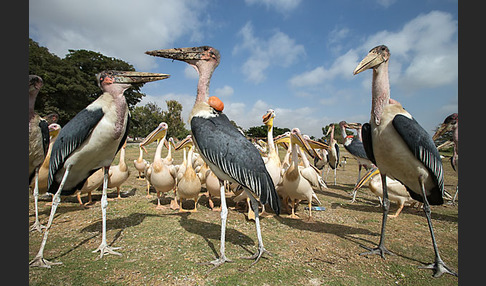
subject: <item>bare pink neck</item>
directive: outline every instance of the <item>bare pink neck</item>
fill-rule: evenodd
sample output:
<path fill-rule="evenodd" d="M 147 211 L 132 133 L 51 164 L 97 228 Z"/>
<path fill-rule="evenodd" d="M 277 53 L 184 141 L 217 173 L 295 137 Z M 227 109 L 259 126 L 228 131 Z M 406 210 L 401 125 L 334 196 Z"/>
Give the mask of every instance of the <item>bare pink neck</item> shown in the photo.
<path fill-rule="evenodd" d="M 376 125 L 379 125 L 381 121 L 381 116 L 383 112 L 385 105 L 389 104 L 390 96 L 390 89 L 388 71 L 388 62 L 384 62 L 375 69 L 373 69 L 372 92 L 372 106 L 371 117 L 374 121 Z"/>
<path fill-rule="evenodd" d="M 199 77 L 197 89 L 197 93 L 196 102 L 207 102 L 209 97 L 209 87 L 211 78 L 214 70 L 209 68 L 205 66 L 197 68 L 197 69 L 199 73 Z"/>

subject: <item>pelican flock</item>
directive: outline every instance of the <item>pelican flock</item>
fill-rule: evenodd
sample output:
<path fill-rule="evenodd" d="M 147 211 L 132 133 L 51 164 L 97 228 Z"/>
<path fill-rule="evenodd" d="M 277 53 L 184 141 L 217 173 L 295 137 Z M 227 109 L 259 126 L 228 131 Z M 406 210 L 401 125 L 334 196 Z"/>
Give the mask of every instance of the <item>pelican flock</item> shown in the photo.
<path fill-rule="evenodd" d="M 434 262 L 422 267 L 431 269 L 435 278 L 445 274 L 458 275 L 441 259 L 432 224 L 430 205 L 442 205 L 445 197 L 444 174 L 441 158 L 433 141 L 446 132 L 452 130 L 452 142 L 443 143 L 454 146 L 451 161 L 454 170 L 458 171 L 458 114 L 454 113 L 447 117 L 434 136 L 430 136 L 401 104 L 390 98 L 388 71 L 390 51 L 384 44 L 372 49 L 353 71 L 355 75 L 372 68 L 371 117 L 368 123 L 347 123 L 344 119 L 339 123 L 342 139 L 340 144 L 335 137 L 335 124 L 331 123 L 326 135 L 331 135 L 326 143 L 313 140 L 295 125 L 288 132 L 274 137 L 274 124 L 278 113 L 273 109 L 268 109 L 261 119 L 267 131 L 266 140 L 259 138 L 250 140 L 236 128 L 225 114 L 223 101 L 209 94 L 210 81 L 221 60 L 221 54 L 216 48 L 209 46 L 152 50 L 144 53 L 148 55 L 185 62 L 199 73 L 194 105 L 187 120 L 191 134 L 182 140 L 172 138 L 166 139 L 169 126 L 164 121 L 137 144 L 132 145 L 139 154 L 132 164 L 126 165 L 127 140 L 130 117 L 128 107 L 123 93 L 134 83 L 142 83 L 169 78 L 168 74 L 116 71 L 104 71 L 97 75 L 98 84 L 104 93 L 74 117 L 63 128 L 54 123 L 49 126 L 34 110 L 35 99 L 44 82 L 39 76 L 29 75 L 29 179 L 35 203 L 35 222 L 31 230 L 45 231 L 38 253 L 30 263 L 31 267 L 49 267 L 62 263 L 49 261 L 44 258 L 44 250 L 61 196 L 77 195 L 81 205 L 80 194 L 88 193 L 91 205 L 91 192 L 101 189 L 102 230 L 101 244 L 94 252 L 100 251 L 100 259 L 108 254 L 123 255 L 106 242 L 107 188 L 115 188 L 120 199 L 120 188 L 130 178 L 140 184 L 146 184 L 146 197 L 150 199 L 150 188 L 156 189 L 157 199 L 149 203 L 155 212 L 190 212 L 194 216 L 204 204 L 201 195 L 207 195 L 209 209 L 220 212 L 220 249 L 216 259 L 207 262 L 211 267 L 210 271 L 232 260 L 226 256 L 226 228 L 229 210 L 227 199 L 236 205 L 239 200 L 247 199 L 249 223 L 254 223 L 258 244 L 255 252 L 247 258 L 256 263 L 266 254 L 272 256 L 263 243 L 261 217 L 282 216 L 286 219 L 315 222 L 315 210 L 322 210 L 328 190 L 324 173 L 318 171 L 326 166 L 334 172 L 333 184 L 337 188 L 337 171 L 345 173 L 344 166 L 340 166 L 340 156 L 356 158 L 358 175 L 353 191 L 353 203 L 357 190 L 369 182 L 368 187 L 377 197 L 382 207 L 382 220 L 380 238 L 377 247 L 365 247 L 368 251 L 360 255 L 377 254 L 384 258 L 388 254 L 393 254 L 385 245 L 385 233 L 388 217 L 398 217 L 405 205 L 421 203 L 427 220 L 434 251 Z M 40 225 L 38 210 L 38 195 L 46 192 L 52 195 L 52 205 L 47 225 Z M 152 163 L 142 157 L 149 154 L 146 147 L 157 141 Z M 194 200 L 194 209 L 182 208 L 182 200 Z M 388 215 L 391 200 L 399 205 L 394 215 Z M 346 128 L 358 130 L 355 136 L 347 136 Z M 118 165 L 111 165 L 117 153 L 121 153 Z M 213 197 L 220 197 L 220 208 L 215 208 Z M 166 196 L 172 197 L 168 205 L 161 200 Z M 361 177 L 362 166 L 368 171 Z M 270 206 L 269 213 L 265 211 L 264 205 Z M 182 154 L 182 162 L 174 160 Z M 168 156 L 161 155 L 165 147 Z M 339 144 L 345 147 L 340 153 Z M 306 210 L 298 210 L 302 204 Z"/>

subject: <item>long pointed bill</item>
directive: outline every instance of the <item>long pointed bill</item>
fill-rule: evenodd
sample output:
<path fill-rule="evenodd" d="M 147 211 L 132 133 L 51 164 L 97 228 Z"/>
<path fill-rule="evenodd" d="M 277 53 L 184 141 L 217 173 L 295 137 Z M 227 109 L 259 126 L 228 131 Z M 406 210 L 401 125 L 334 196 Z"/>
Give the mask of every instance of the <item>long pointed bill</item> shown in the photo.
<path fill-rule="evenodd" d="M 274 138 L 274 143 L 277 144 L 290 144 L 290 132 L 286 132 Z"/>
<path fill-rule="evenodd" d="M 114 79 L 114 83 L 134 84 L 141 83 L 151 82 L 166 79 L 170 77 L 170 74 L 154 73 L 145 72 L 127 71 L 104 71 L 103 73 L 113 74 Z"/>
<path fill-rule="evenodd" d="M 432 138 L 434 141 L 442 135 L 448 130 L 449 124 L 447 124 L 443 123 L 437 130 L 433 136 L 432 137 Z"/>
<path fill-rule="evenodd" d="M 369 181 L 369 179 L 373 177 L 375 175 L 380 173 L 378 168 L 374 167 L 375 168 L 372 168 L 365 174 L 363 176 L 356 185 L 353 191 L 356 191 L 360 189 L 365 183 Z"/>
<path fill-rule="evenodd" d="M 192 136 L 190 135 L 188 135 L 188 136 L 179 142 L 174 148 L 177 151 L 183 148 L 189 148 L 193 146 Z"/>
<path fill-rule="evenodd" d="M 358 65 L 353 72 L 354 76 L 355 75 L 363 71 L 374 67 L 386 61 L 382 56 L 376 53 L 372 50 Z"/>
<path fill-rule="evenodd" d="M 358 128 L 362 125 L 359 123 L 348 123 L 344 126 L 347 128 L 352 129 L 360 129 Z"/>
<path fill-rule="evenodd" d="M 296 144 L 298 145 L 306 151 L 310 156 L 314 158 L 316 155 L 316 154 L 315 150 L 311 148 L 306 139 L 303 137 L 298 128 L 293 128 L 291 134 L 291 142 L 292 144 Z"/>
<path fill-rule="evenodd" d="M 164 122 L 163 122 L 159 124 L 159 126 L 148 135 L 146 137 L 140 144 L 140 147 L 144 147 L 144 146 L 149 144 L 157 140 L 162 138 L 166 135 L 168 127 L 166 123 Z"/>
<path fill-rule="evenodd" d="M 206 51 L 212 48 L 204 45 L 200 47 L 179 48 L 165 49 L 149 51 L 144 52 L 149 55 L 161 57 L 176 60 L 187 62 L 193 60 L 200 60 L 204 54 L 205 50 Z"/>

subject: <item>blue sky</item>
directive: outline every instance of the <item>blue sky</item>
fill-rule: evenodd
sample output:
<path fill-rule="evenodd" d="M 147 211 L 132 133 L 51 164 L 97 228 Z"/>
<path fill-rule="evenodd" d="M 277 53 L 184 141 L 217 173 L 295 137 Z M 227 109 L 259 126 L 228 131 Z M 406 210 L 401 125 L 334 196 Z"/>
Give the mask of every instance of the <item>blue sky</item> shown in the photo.
<path fill-rule="evenodd" d="M 216 47 L 221 52 L 221 62 L 212 77 L 210 93 L 223 99 L 227 116 L 244 128 L 261 125 L 262 116 L 270 107 L 276 111 L 275 125 L 279 127 L 300 128 L 305 134 L 322 137 L 321 127 L 343 120 L 363 123 L 369 121 L 371 105 L 371 70 L 352 76 L 353 70 L 370 49 L 380 44 L 388 45 L 391 53 L 390 66 L 391 97 L 400 102 L 429 133 L 450 114 L 458 111 L 458 1 L 436 0 L 408 1 L 382 0 L 351 0 L 335 1 L 295 0 L 183 1 L 179 0 L 113 1 L 75 1 L 47 0 L 43 1 L 29 1 L 29 36 L 58 56 L 64 57 L 70 49 L 87 49 L 127 61 L 140 71 L 169 73 L 172 77 L 163 81 L 146 84 L 142 91 L 148 95 L 141 103 L 156 102 L 162 109 L 166 109 L 165 100 L 174 98 L 183 104 L 183 116 L 185 121 L 195 99 L 197 74 L 188 64 L 144 55 L 145 50 L 206 45 Z"/>

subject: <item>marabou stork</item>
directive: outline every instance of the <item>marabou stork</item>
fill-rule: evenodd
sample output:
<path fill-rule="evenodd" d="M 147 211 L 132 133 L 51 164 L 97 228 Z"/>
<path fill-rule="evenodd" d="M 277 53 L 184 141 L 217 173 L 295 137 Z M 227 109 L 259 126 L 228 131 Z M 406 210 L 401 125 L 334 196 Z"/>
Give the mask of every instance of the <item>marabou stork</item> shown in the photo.
<path fill-rule="evenodd" d="M 101 251 L 100 258 L 107 254 L 113 254 L 122 255 L 106 244 L 106 222 L 108 170 L 116 154 L 127 138 L 129 112 L 124 93 L 126 89 L 130 88 L 132 83 L 142 83 L 164 79 L 170 75 L 127 71 L 104 71 L 96 75 L 98 83 L 103 92 L 97 99 L 81 111 L 62 128 L 53 146 L 50 161 L 48 181 L 48 192 L 53 194 L 51 212 L 40 249 L 35 258 L 30 262 L 30 266 L 47 267 L 58 263 L 48 262 L 43 256 L 44 248 L 46 244 L 49 231 L 58 205 L 60 201 L 60 195 L 71 195 L 81 188 L 89 176 L 100 168 L 104 168 L 104 177 L 101 203 L 102 215 L 102 241 L 100 245 L 94 252 Z"/>
<path fill-rule="evenodd" d="M 209 86 L 211 77 L 220 61 L 220 54 L 217 49 L 207 46 L 182 48 L 148 51 L 147 54 L 185 62 L 194 67 L 199 75 L 196 100 L 189 117 L 193 140 L 201 156 L 219 179 L 237 183 L 243 187 L 250 197 L 253 209 L 256 215 L 255 220 L 258 243 L 258 251 L 248 259 L 255 259 L 254 263 L 258 262 L 264 252 L 268 252 L 263 245 L 258 214 L 258 203 L 254 196 L 258 196 L 262 205 L 268 202 L 277 215 L 280 213 L 280 203 L 271 177 L 265 167 L 263 160 L 258 151 L 248 139 L 234 126 L 222 111 L 224 106 L 218 98 L 209 96 Z M 224 187 L 220 187 L 221 197 L 221 253 L 219 258 L 209 263 L 214 265 L 213 269 L 229 260 L 225 257 L 225 238 L 226 220 L 228 211 L 226 205 Z"/>
<path fill-rule="evenodd" d="M 42 78 L 36 75 L 29 75 L 29 186 L 35 177 L 34 189 L 33 193 L 34 197 L 36 214 L 36 220 L 30 230 L 37 230 L 41 233 L 41 229 L 46 227 L 42 226 L 38 219 L 38 205 L 37 207 L 39 190 L 39 169 L 45 158 L 48 150 L 49 142 L 49 130 L 47 121 L 41 118 L 34 110 L 35 102 L 38 94 L 43 85 L 43 81 Z"/>
<path fill-rule="evenodd" d="M 451 158 L 451 165 L 454 170 L 458 173 L 458 113 L 453 113 L 447 117 L 435 133 L 432 138 L 434 141 L 448 130 L 452 130 L 453 133 L 452 136 L 454 146 L 453 151 L 453 155 Z M 453 198 L 452 202 L 454 205 L 456 197 L 458 193 L 458 185 L 456 185 L 456 192 Z"/>
<path fill-rule="evenodd" d="M 343 138 L 344 142 L 344 148 L 357 160 L 359 169 L 358 170 L 358 177 L 357 181 L 355 185 L 358 183 L 361 177 L 361 170 L 363 166 L 367 170 L 373 167 L 373 164 L 368 158 L 362 142 L 359 138 L 361 137 L 361 124 L 357 123 L 348 123 L 345 121 L 341 121 L 339 124 Z M 358 138 L 353 138 L 346 136 L 346 128 L 352 128 L 357 130 Z M 357 187 L 353 191 L 353 197 L 351 203 L 355 202 L 355 198 L 357 193 Z"/>
<path fill-rule="evenodd" d="M 372 106 L 370 123 L 365 123 L 362 128 L 363 143 L 368 157 L 380 170 L 383 188 L 383 216 L 380 240 L 378 247 L 361 254 L 380 254 L 383 258 L 386 253 L 391 254 L 384 245 L 385 237 L 385 227 L 390 204 L 387 192 L 386 176 L 396 179 L 405 185 L 412 198 L 424 203 L 423 208 L 427 219 L 435 254 L 435 262 L 423 267 L 434 271 L 434 277 L 438 277 L 445 273 L 458 275 L 448 268 L 440 257 L 433 230 L 430 213 L 430 204 L 437 205 L 443 204 L 444 183 L 442 163 L 438 152 L 431 137 L 407 111 L 396 101 L 390 99 L 390 89 L 388 73 L 388 66 L 390 55 L 389 48 L 382 44 L 370 50 L 368 54 L 358 65 L 354 71 L 355 75 L 367 69 L 373 69 L 372 88 Z"/>

